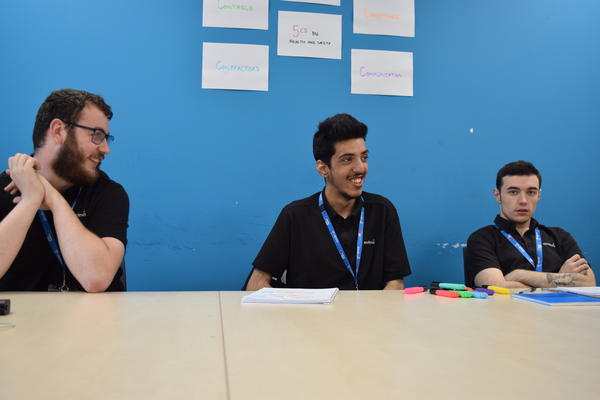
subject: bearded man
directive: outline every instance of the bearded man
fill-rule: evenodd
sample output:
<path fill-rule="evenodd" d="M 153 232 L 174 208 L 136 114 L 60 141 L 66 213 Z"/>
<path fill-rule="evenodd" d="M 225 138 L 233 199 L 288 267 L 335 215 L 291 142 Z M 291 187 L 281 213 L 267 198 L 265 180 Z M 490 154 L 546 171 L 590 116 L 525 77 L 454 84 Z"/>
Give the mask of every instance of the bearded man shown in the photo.
<path fill-rule="evenodd" d="M 18 153 L 8 159 L 8 168 L 0 177 L 0 222 L 0 291 L 84 290 L 88 292 L 99 292 L 109 290 L 125 290 L 124 259 L 128 223 L 129 201 L 127 194 L 121 185 L 111 180 L 100 168 L 100 163 L 110 151 L 109 145 L 115 138 L 109 134 L 108 122 L 114 113 L 101 96 L 80 90 L 64 89 L 52 92 L 38 110 L 33 133 L 34 152 L 32 156 Z"/>

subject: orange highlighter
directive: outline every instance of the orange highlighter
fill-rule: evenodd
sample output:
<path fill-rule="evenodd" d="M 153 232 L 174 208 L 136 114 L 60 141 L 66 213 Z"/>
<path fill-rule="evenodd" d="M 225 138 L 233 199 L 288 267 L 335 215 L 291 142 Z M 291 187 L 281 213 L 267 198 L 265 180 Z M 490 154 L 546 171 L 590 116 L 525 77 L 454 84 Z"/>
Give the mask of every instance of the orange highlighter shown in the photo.
<path fill-rule="evenodd" d="M 460 297 L 460 294 L 456 291 L 447 290 L 439 289 L 432 288 L 431 290 L 430 288 L 430 293 L 439 296 L 454 298 L 456 298 Z"/>

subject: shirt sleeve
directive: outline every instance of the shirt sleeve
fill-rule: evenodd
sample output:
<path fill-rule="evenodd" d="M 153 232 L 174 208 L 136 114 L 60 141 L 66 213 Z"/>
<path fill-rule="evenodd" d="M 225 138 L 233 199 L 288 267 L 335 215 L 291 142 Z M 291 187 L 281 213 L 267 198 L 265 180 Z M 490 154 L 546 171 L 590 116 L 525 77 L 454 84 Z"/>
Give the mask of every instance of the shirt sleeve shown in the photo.
<path fill-rule="evenodd" d="M 385 232 L 385 244 L 384 255 L 383 278 L 386 283 L 393 280 L 402 279 L 406 276 L 410 275 L 411 271 L 402 233 L 398 214 L 394 206 L 390 202 Z"/>
<path fill-rule="evenodd" d="M 555 228 L 560 235 L 560 253 L 563 258 L 563 262 L 576 254 L 580 255 L 583 259 L 585 257 L 582 251 L 575 240 L 570 233 L 560 228 Z"/>
<path fill-rule="evenodd" d="M 100 238 L 109 237 L 115 238 L 119 240 L 125 245 L 127 244 L 127 236 L 129 205 L 129 199 L 127 194 L 122 186 L 114 182 L 107 186 L 98 197 L 95 202 L 94 208 L 85 225 L 88 229 Z"/>
<path fill-rule="evenodd" d="M 291 236 L 291 218 L 285 207 L 279 215 L 272 229 L 255 259 L 252 264 L 256 268 L 270 274 L 275 277 L 280 278 L 284 271 L 288 268 Z"/>
<path fill-rule="evenodd" d="M 467 246 L 464 252 L 464 260 L 465 278 L 467 286 L 471 286 L 474 285 L 474 279 L 477 274 L 483 270 L 489 268 L 496 268 L 501 269 L 501 265 L 495 250 L 496 246 L 493 238 L 486 234 L 483 229 L 472 234 L 467 241 Z"/>

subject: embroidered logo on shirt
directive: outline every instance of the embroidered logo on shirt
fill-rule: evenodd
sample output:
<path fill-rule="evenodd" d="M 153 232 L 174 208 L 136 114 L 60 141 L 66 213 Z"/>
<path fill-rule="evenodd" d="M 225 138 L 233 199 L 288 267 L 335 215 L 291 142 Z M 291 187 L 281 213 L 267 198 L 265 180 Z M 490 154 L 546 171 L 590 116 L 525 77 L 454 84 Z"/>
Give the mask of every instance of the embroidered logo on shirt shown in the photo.
<path fill-rule="evenodd" d="M 543 243 L 543 245 L 548 246 L 555 248 L 555 243 Z"/>
<path fill-rule="evenodd" d="M 366 240 L 362 243 L 365 245 L 375 245 L 375 239 L 371 239 L 373 240 Z"/>
<path fill-rule="evenodd" d="M 88 216 L 87 215 L 85 210 L 82 211 L 84 212 L 78 213 L 75 215 L 80 218 Z"/>

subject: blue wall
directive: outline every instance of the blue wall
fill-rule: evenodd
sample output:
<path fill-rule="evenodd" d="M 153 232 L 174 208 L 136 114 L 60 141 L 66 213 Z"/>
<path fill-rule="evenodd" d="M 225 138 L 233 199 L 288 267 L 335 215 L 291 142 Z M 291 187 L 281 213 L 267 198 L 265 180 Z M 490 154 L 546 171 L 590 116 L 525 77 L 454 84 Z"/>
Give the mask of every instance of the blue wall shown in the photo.
<path fill-rule="evenodd" d="M 202 28 L 200 0 L 88 1 L 72 0 L 1 0 L 0 5 L 0 107 L 3 125 L 0 136 L 0 160 L 5 160 L 15 152 L 31 152 L 30 136 L 37 107 L 52 89 L 71 87 L 102 93 L 116 112 L 110 128 L 117 139 L 103 168 L 127 189 L 131 200 L 129 243 L 127 250 L 128 280 L 131 290 L 197 290 L 238 289 L 282 205 L 320 190 L 322 182 L 314 170 L 310 139 L 319 120 L 338 112 L 349 112 L 369 125 L 370 171 L 365 190 L 388 196 L 399 211 L 413 272 L 407 284 L 462 280 L 462 249 L 451 246 L 466 242 L 469 233 L 492 220 L 498 208 L 491 195 L 496 171 L 503 163 L 522 158 L 534 162 L 544 174 L 543 194 L 536 217 L 545 224 L 562 226 L 574 235 L 600 277 L 600 233 L 590 224 L 600 220 L 597 148 L 600 143 L 600 2 L 594 0 L 416 1 L 416 38 L 403 38 L 352 34 L 352 2 L 343 0 L 341 8 L 271 0 L 269 31 Z M 270 44 L 270 92 L 201 90 L 201 42 Z M 339 13 L 343 15 L 343 60 L 276 57 L 277 10 Z M 414 51 L 415 97 L 350 95 L 350 48 Z"/>

